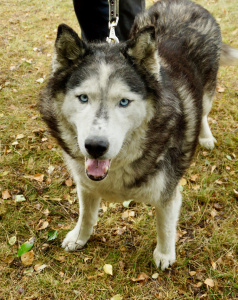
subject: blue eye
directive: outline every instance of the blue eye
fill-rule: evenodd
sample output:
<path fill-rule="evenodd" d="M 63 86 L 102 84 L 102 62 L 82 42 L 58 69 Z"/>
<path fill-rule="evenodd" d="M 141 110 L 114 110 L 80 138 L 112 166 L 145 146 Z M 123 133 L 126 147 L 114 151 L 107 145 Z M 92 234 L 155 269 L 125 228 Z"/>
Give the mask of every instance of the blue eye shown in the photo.
<path fill-rule="evenodd" d="M 78 96 L 78 99 L 81 101 L 79 102 L 86 103 L 88 102 L 88 96 L 86 94 L 82 94 Z"/>
<path fill-rule="evenodd" d="M 121 101 L 119 102 L 119 106 L 122 107 L 127 107 L 130 103 L 131 101 L 125 98 L 121 99 Z"/>

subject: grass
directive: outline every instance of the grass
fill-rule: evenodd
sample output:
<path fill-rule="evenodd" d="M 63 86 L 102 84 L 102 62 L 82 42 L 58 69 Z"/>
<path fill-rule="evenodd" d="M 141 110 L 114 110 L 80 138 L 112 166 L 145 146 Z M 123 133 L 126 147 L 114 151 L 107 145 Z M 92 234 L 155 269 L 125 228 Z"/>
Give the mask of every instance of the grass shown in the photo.
<path fill-rule="evenodd" d="M 183 187 L 183 205 L 178 225 L 177 262 L 169 269 L 164 272 L 156 269 L 152 259 L 152 253 L 156 243 L 154 209 L 144 204 L 134 204 L 128 209 L 134 212 L 134 216 L 122 219 L 122 215 L 127 209 L 121 205 L 110 205 L 104 202 L 99 214 L 98 223 L 88 244 L 82 251 L 68 254 L 60 246 L 65 235 L 74 225 L 77 219 L 78 207 L 74 185 L 67 182 L 69 175 L 63 163 L 60 150 L 49 134 L 41 119 L 36 107 L 39 92 L 42 87 L 41 80 L 46 78 L 49 73 L 57 25 L 63 22 L 79 30 L 71 1 L 28 1 L 3 0 L 0 4 L 0 95 L 0 219 L 0 299 L 109 299 L 118 294 L 125 299 L 238 299 L 237 228 L 238 222 L 237 203 L 238 165 L 237 161 L 238 151 L 237 67 L 221 67 L 219 73 L 218 86 L 210 121 L 213 132 L 218 141 L 216 148 L 210 152 L 198 147 L 192 166 L 186 173 L 186 183 Z M 211 11 L 220 23 L 224 41 L 238 48 L 237 34 L 238 30 L 238 4 L 232 0 L 197 0 Z M 17 256 L 18 247 L 34 236 L 35 238 L 33 263 L 26 267 Z M 47 242 L 48 230 L 58 230 L 58 238 L 51 242 Z M 113 276 L 104 274 L 103 268 L 104 264 L 111 264 L 113 268 Z M 149 278 L 140 282 L 132 281 L 141 273 L 147 274 Z M 23 195 L 27 201 L 16 202 L 16 195 Z M 41 272 L 37 272 L 36 265 L 48 265 Z M 48 221 L 48 226 L 41 230 L 39 224 Z M 44 174 L 43 180 L 33 176 L 37 174 Z M 206 285 L 207 279 L 211 279 L 214 286 Z M 152 279 L 152 275 L 157 272 L 158 279 Z M 11 237 L 16 237 L 16 243 L 11 243 Z"/>

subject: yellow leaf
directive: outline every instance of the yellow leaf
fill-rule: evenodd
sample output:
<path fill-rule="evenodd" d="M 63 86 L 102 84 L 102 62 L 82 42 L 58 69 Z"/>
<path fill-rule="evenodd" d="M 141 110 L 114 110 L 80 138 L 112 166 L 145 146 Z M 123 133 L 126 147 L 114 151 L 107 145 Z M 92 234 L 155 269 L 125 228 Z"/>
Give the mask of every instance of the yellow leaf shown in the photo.
<path fill-rule="evenodd" d="M 29 251 L 25 253 L 24 252 L 21 256 L 21 260 L 23 264 L 23 265 L 27 266 L 31 265 L 34 259 L 34 251 L 32 250 L 30 251 Z"/>
<path fill-rule="evenodd" d="M 108 264 L 105 264 L 103 267 L 103 269 L 106 274 L 113 275 L 113 270 L 112 265 Z"/>
<path fill-rule="evenodd" d="M 206 285 L 210 287 L 214 287 L 214 285 L 215 285 L 213 280 L 209 278 L 207 278 L 204 282 Z"/>
<path fill-rule="evenodd" d="M 119 294 L 118 294 L 114 296 L 110 299 L 113 300 L 122 300 L 123 299 L 121 295 Z"/>
<path fill-rule="evenodd" d="M 194 276 L 196 273 L 196 271 L 192 271 L 188 274 L 190 274 L 190 276 Z"/>
<path fill-rule="evenodd" d="M 6 190 L 2 192 L 2 198 L 5 200 L 9 199 L 10 197 L 11 199 L 11 196 L 8 190 Z"/>
<path fill-rule="evenodd" d="M 179 183 L 181 186 L 185 186 L 187 184 L 187 180 L 184 178 L 182 178 Z"/>

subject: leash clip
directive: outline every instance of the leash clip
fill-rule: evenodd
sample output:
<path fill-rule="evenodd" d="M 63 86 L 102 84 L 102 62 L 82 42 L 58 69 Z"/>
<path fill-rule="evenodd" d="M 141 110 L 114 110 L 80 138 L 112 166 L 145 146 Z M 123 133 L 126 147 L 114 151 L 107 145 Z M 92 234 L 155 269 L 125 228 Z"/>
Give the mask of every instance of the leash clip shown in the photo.
<path fill-rule="evenodd" d="M 111 22 L 109 22 L 109 28 L 110 32 L 109 33 L 109 37 L 106 38 L 106 41 L 110 44 L 115 43 L 119 43 L 119 39 L 117 37 L 115 33 L 115 27 L 117 26 L 119 19 L 119 17 L 115 17 L 117 18 Z"/>

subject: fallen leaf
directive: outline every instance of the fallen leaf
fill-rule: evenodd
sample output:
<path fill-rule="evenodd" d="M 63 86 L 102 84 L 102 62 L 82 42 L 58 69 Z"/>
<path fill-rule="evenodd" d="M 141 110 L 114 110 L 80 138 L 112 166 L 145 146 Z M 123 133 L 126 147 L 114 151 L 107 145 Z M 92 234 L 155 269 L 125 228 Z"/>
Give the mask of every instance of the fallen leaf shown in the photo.
<path fill-rule="evenodd" d="M 217 92 L 222 93 L 225 91 L 225 88 L 219 85 L 218 85 L 216 89 L 217 89 Z"/>
<path fill-rule="evenodd" d="M 224 208 L 223 207 L 221 204 L 217 203 L 216 202 L 213 206 L 216 210 L 220 210 Z"/>
<path fill-rule="evenodd" d="M 123 299 L 121 295 L 119 294 L 118 294 L 114 296 L 110 299 L 113 300 L 122 300 Z"/>
<path fill-rule="evenodd" d="M 10 238 L 8 242 L 9 242 L 10 245 L 14 245 L 15 244 L 17 239 L 16 236 L 14 236 Z"/>
<path fill-rule="evenodd" d="M 197 272 L 195 271 L 191 271 L 189 272 L 190 276 L 194 276 Z"/>
<path fill-rule="evenodd" d="M 103 269 L 106 274 L 113 275 L 113 272 L 112 265 L 108 264 L 105 264 L 103 267 Z"/>
<path fill-rule="evenodd" d="M 47 241 L 51 241 L 56 239 L 58 234 L 58 231 L 56 230 L 52 230 L 48 232 L 48 237 Z"/>
<path fill-rule="evenodd" d="M 71 178 L 69 178 L 66 180 L 65 181 L 66 186 L 71 187 L 73 184 L 73 182 Z"/>
<path fill-rule="evenodd" d="M 215 285 L 213 280 L 209 278 L 207 278 L 204 282 L 206 285 L 210 287 L 214 287 L 214 285 Z"/>
<path fill-rule="evenodd" d="M 159 273 L 155 273 L 152 275 L 152 279 L 157 279 L 159 277 Z"/>
<path fill-rule="evenodd" d="M 130 203 L 134 200 L 127 200 L 129 201 L 125 201 L 124 200 L 123 205 L 125 208 L 129 208 Z"/>
<path fill-rule="evenodd" d="M 39 273 L 40 272 L 47 267 L 49 266 L 44 264 L 42 265 L 37 264 L 37 265 L 34 266 L 34 270 Z"/>
<path fill-rule="evenodd" d="M 49 222 L 47 221 L 40 220 L 35 229 L 39 231 L 40 230 L 46 229 L 49 225 Z"/>
<path fill-rule="evenodd" d="M 24 134 L 21 134 L 17 135 L 16 139 L 22 139 L 26 136 Z"/>
<path fill-rule="evenodd" d="M 51 175 L 55 168 L 54 166 L 50 165 L 48 168 L 48 174 Z"/>
<path fill-rule="evenodd" d="M 135 215 L 135 211 L 128 210 L 122 213 L 122 218 L 125 219 L 130 217 L 134 217 Z"/>
<path fill-rule="evenodd" d="M 15 195 L 15 201 L 17 202 L 21 202 L 26 201 L 26 197 L 25 199 L 24 195 Z"/>
<path fill-rule="evenodd" d="M 23 264 L 23 265 L 28 266 L 32 264 L 34 260 L 34 252 L 35 251 L 31 250 L 27 252 L 22 254 L 21 256 L 21 260 Z"/>
<path fill-rule="evenodd" d="M 65 256 L 61 255 L 54 258 L 56 259 L 56 260 L 60 262 L 65 262 Z"/>
<path fill-rule="evenodd" d="M 184 178 L 182 178 L 179 183 L 181 186 L 185 186 L 187 184 L 187 180 Z"/>
<path fill-rule="evenodd" d="M 33 179 L 39 182 L 43 182 L 44 178 L 44 174 L 35 174 L 34 176 L 33 174 Z"/>
<path fill-rule="evenodd" d="M 217 265 L 215 261 L 214 263 L 212 260 L 211 264 L 213 269 L 216 270 Z"/>
<path fill-rule="evenodd" d="M 4 190 L 3 192 L 2 190 L 2 198 L 5 200 L 9 199 L 10 197 L 11 199 L 11 196 L 8 190 Z"/>
<path fill-rule="evenodd" d="M 40 78 L 36 80 L 36 82 L 42 84 L 44 82 L 44 78 Z"/>
<path fill-rule="evenodd" d="M 212 214 L 210 215 L 214 218 L 216 215 L 217 217 L 217 211 L 214 209 L 212 209 L 210 214 Z"/>
<path fill-rule="evenodd" d="M 144 272 L 140 273 L 137 277 L 138 278 L 132 278 L 132 281 L 138 282 L 142 281 L 147 282 L 149 278 L 149 276 L 145 273 Z"/>
<path fill-rule="evenodd" d="M 213 165 L 211 169 L 211 175 L 216 168 L 216 165 Z"/>
<path fill-rule="evenodd" d="M 33 237 L 26 242 L 22 244 L 18 250 L 17 256 L 19 257 L 30 250 L 33 246 L 34 245 L 35 237 Z"/>
<path fill-rule="evenodd" d="M 196 182 L 199 176 L 198 174 L 195 174 L 191 176 L 190 179 L 192 182 Z"/>
<path fill-rule="evenodd" d="M 220 185 L 224 184 L 223 183 L 221 180 L 217 180 L 214 182 Z"/>

